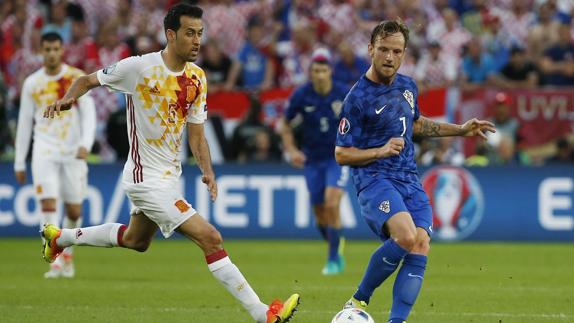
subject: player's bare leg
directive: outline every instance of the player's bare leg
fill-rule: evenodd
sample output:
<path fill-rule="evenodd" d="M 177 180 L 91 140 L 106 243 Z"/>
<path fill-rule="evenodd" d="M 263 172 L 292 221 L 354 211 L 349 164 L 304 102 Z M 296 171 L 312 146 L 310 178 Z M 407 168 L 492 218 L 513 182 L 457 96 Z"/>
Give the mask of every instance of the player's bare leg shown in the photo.
<path fill-rule="evenodd" d="M 57 202 L 55 198 L 46 198 L 40 200 L 41 215 L 40 224 L 41 229 L 46 223 L 56 223 L 58 219 L 56 214 Z M 48 272 L 44 273 L 44 278 L 58 278 L 61 276 L 63 265 L 63 259 L 57 259 L 59 260 L 51 264 Z"/>
<path fill-rule="evenodd" d="M 291 318 L 299 302 L 299 295 L 295 294 L 290 297 L 287 301 L 283 303 L 275 301 L 269 306 L 263 303 L 239 270 L 231 261 L 223 248 L 223 242 L 222 237 L 217 229 L 198 214 L 196 213 L 180 225 L 176 230 L 177 231 L 196 243 L 204 252 L 209 269 L 217 280 L 221 282 L 224 286 L 235 298 L 239 300 L 244 308 L 248 311 L 255 321 L 268 323 L 285 322 Z"/>
<path fill-rule="evenodd" d="M 343 271 L 345 266 L 344 260 L 342 256 L 341 226 L 340 215 L 340 201 L 343 194 L 343 190 L 337 187 L 327 187 L 325 191 L 325 201 L 323 205 L 324 209 L 324 220 L 327 224 L 326 228 L 329 247 L 328 259 L 327 263 L 321 272 L 326 275 L 330 275 L 337 274 Z"/>

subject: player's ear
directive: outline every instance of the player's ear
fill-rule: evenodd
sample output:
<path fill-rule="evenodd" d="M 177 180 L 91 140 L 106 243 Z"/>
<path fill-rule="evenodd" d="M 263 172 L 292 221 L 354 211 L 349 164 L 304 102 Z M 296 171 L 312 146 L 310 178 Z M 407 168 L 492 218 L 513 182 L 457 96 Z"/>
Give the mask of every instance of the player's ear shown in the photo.
<path fill-rule="evenodd" d="M 168 42 L 173 41 L 175 41 L 176 37 L 176 32 L 174 30 L 168 29 L 166 31 L 166 37 Z"/>
<path fill-rule="evenodd" d="M 373 57 L 373 50 L 374 48 L 372 44 L 370 42 L 368 45 L 368 53 L 370 58 L 372 59 Z"/>

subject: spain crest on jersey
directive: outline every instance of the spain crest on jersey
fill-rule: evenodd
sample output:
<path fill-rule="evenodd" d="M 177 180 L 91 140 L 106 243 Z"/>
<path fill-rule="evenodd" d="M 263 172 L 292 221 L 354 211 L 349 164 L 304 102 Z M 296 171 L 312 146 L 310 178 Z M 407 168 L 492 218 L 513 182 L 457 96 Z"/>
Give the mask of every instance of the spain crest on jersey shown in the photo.
<path fill-rule="evenodd" d="M 414 115 L 414 97 L 412 92 L 408 90 L 405 90 L 403 94 L 406 100 L 409 104 L 411 108 L 411 111 Z"/>

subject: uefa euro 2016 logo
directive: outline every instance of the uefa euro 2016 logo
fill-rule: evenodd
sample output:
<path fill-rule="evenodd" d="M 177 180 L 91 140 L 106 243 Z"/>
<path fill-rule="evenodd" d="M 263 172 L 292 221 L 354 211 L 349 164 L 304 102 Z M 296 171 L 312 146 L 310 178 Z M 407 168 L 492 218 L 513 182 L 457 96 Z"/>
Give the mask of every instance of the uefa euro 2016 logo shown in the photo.
<path fill-rule="evenodd" d="M 447 166 L 439 166 L 429 170 L 422 176 L 422 184 L 424 189 L 429 197 L 433 210 L 433 222 L 434 238 L 441 240 L 460 240 L 469 236 L 478 226 L 482 218 L 484 207 L 483 195 L 479 184 L 475 177 L 469 172 L 463 168 Z"/>

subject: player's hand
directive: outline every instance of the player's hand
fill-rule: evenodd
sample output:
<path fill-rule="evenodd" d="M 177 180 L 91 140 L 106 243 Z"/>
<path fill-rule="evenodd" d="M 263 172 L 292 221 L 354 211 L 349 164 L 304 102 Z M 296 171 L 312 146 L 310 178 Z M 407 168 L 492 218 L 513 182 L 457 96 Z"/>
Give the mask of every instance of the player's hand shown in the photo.
<path fill-rule="evenodd" d="M 380 147 L 380 151 L 377 154 L 379 158 L 386 158 L 394 156 L 398 156 L 403 149 L 404 147 L 404 138 L 400 137 L 395 137 L 397 138 L 391 138 L 384 146 Z"/>
<path fill-rule="evenodd" d="M 290 163 L 293 167 L 299 168 L 303 168 L 306 161 L 306 157 L 304 153 L 297 149 L 292 149 L 294 150 L 289 151 Z"/>
<path fill-rule="evenodd" d="M 26 172 L 24 171 L 16 171 L 15 174 L 16 179 L 18 183 L 18 184 L 22 185 L 26 183 L 27 178 L 26 177 Z"/>
<path fill-rule="evenodd" d="M 464 123 L 461 127 L 462 135 L 465 136 L 479 136 L 484 139 L 487 140 L 486 131 L 494 133 L 496 130 L 494 124 L 488 121 L 487 121 L 474 118 Z"/>
<path fill-rule="evenodd" d="M 76 156 L 77 159 L 85 160 L 87 157 L 89 153 L 87 149 L 85 147 L 81 146 L 78 150 Z"/>
<path fill-rule="evenodd" d="M 60 111 L 63 111 L 71 109 L 72 105 L 76 102 L 76 99 L 72 98 L 68 98 L 70 99 L 66 99 L 58 100 L 44 109 L 44 115 L 43 113 L 44 118 L 54 118 L 55 115 L 60 115 Z"/>
<path fill-rule="evenodd" d="M 218 192 L 217 187 L 217 183 L 216 183 L 214 174 L 204 174 L 202 177 L 202 181 L 207 187 L 211 197 L 211 200 L 214 202 L 216 200 Z"/>

